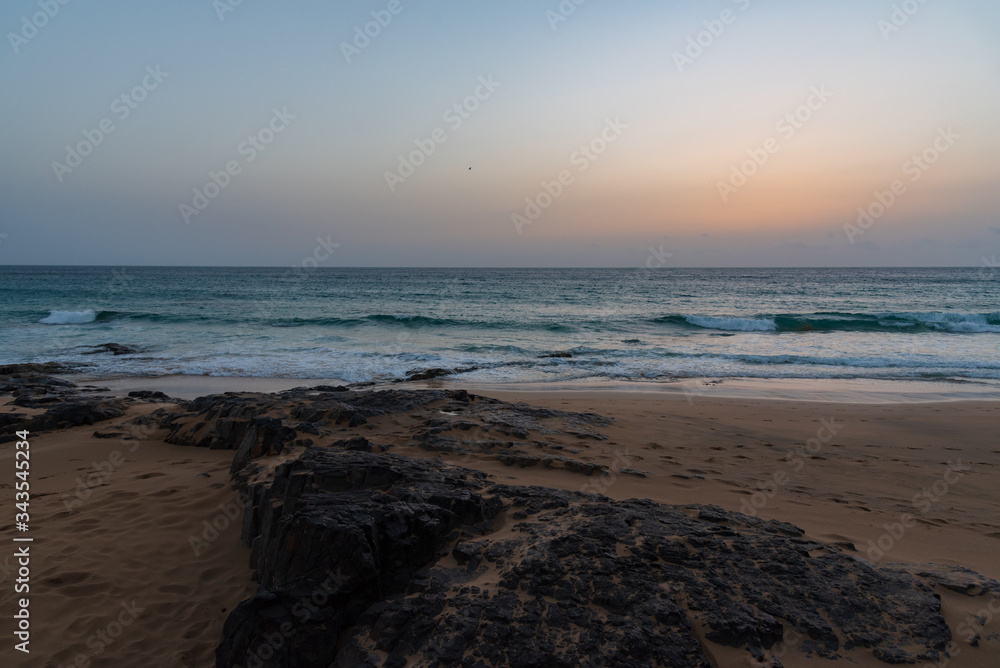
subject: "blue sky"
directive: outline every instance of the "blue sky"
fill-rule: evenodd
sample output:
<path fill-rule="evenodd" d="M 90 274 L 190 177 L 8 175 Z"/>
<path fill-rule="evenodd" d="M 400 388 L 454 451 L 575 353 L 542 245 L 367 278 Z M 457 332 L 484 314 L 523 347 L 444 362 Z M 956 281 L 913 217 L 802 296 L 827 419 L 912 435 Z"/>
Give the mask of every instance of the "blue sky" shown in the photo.
<path fill-rule="evenodd" d="M 650 245 L 668 249 L 676 266 L 976 265 L 1000 250 L 1000 42 L 1000 7 L 988 1 L 792 3 L 751 0 L 700 2 L 507 2 L 406 0 L 350 2 L 149 3 L 11 0 L 0 11 L 3 133 L 0 137 L 0 264 L 284 265 L 311 255 L 319 237 L 340 243 L 337 266 L 630 266 L 642 263 Z M 896 185 L 900 194 L 862 229 L 859 210 L 878 213 Z M 75 167 L 66 147 L 85 150 L 97 136 L 102 139 Z M 925 153 L 935 159 L 912 171 L 906 165 Z M 781 120 L 799 113 L 793 132 Z M 366 26 L 375 37 L 354 39 Z"/>

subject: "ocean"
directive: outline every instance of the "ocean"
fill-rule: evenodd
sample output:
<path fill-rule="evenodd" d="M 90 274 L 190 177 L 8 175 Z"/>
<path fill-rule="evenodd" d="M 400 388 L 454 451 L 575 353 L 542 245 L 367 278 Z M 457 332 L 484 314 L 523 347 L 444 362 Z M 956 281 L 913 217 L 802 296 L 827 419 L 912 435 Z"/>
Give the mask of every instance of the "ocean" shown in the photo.
<path fill-rule="evenodd" d="M 405 378 L 408 372 L 439 368 L 460 371 L 451 377 L 477 383 L 535 383 L 601 380 L 665 383 L 687 378 L 854 378 L 988 382 L 1000 380 L 1000 278 L 989 268 L 782 269 L 472 269 L 39 267 L 0 267 L 0 363 L 55 361 L 89 365 L 87 373 L 100 376 L 190 374 L 219 376 L 337 378 L 352 383 Z M 93 346 L 114 342 L 136 350 L 128 354 L 92 353 Z"/>

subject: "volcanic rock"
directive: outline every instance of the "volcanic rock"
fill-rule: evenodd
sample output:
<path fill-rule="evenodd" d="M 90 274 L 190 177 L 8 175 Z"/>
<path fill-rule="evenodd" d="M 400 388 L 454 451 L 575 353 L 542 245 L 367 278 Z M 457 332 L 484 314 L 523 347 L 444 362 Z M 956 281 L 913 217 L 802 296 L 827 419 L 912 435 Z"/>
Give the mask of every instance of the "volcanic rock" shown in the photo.
<path fill-rule="evenodd" d="M 875 565 L 847 554 L 837 547 L 807 539 L 799 528 L 706 506 L 669 506 L 641 500 L 615 501 L 593 494 L 495 484 L 479 471 L 393 455 L 314 447 L 276 468 L 271 479 L 252 481 L 242 486 L 246 510 L 242 532 L 261 586 L 257 594 L 235 608 L 225 625 L 216 665 L 313 666 L 637 666 L 708 667 L 711 663 L 695 628 L 704 629 L 705 642 L 746 649 L 748 658 L 774 662 L 778 647 L 834 660 L 853 648 L 866 648 L 886 663 L 938 661 L 952 638 L 932 586 L 948 582 L 956 592 L 1000 592 L 1000 584 L 966 570 L 937 567 L 912 573 L 898 565 Z"/>

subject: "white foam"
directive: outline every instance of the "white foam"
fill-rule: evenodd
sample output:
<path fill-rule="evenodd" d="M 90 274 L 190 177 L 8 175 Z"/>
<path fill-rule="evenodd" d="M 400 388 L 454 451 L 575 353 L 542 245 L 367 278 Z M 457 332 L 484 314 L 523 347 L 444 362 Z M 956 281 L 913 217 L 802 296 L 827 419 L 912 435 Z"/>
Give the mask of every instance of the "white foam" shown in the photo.
<path fill-rule="evenodd" d="M 76 311 L 64 311 L 50 310 L 49 316 L 38 321 L 42 324 L 58 325 L 73 324 L 84 324 L 96 321 L 97 314 L 94 310 Z"/>
<path fill-rule="evenodd" d="M 686 316 L 686 321 L 690 324 L 705 328 L 732 331 L 775 331 L 777 326 L 774 320 L 768 319 L 730 318 L 717 318 L 702 316 Z"/>
<path fill-rule="evenodd" d="M 1000 325 L 990 324 L 990 318 L 995 319 L 998 314 L 938 313 L 903 313 L 890 315 L 911 319 L 933 328 L 949 332 L 960 333 L 1000 333 Z"/>

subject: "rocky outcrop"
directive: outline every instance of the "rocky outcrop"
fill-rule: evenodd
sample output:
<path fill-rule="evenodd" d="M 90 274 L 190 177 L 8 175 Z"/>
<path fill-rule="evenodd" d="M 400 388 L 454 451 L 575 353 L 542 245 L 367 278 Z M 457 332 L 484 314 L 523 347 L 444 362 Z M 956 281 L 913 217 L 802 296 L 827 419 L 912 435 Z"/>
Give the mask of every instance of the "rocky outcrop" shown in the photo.
<path fill-rule="evenodd" d="M 836 546 L 807 539 L 799 528 L 706 506 L 668 506 L 641 500 L 615 501 L 593 494 L 492 483 L 482 472 L 421 459 L 363 451 L 347 440 L 325 447 L 309 447 L 261 480 L 237 474 L 246 508 L 242 533 L 261 587 L 256 595 L 239 605 L 227 620 L 217 655 L 217 666 L 635 666 L 708 667 L 711 644 L 743 650 L 748 665 L 781 666 L 778 656 L 790 651 L 833 660 L 860 648 L 889 665 L 942 660 L 951 637 L 933 587 L 940 584 L 971 596 L 1000 591 L 1000 585 L 963 569 L 917 569 L 867 563 Z"/>
<path fill-rule="evenodd" d="M 411 445 L 427 451 L 492 457 L 508 466 L 559 468 L 588 475 L 607 472 L 607 465 L 574 460 L 575 450 L 547 441 L 546 436 L 569 435 L 581 440 L 607 440 L 598 429 L 613 423 L 611 419 L 594 414 L 568 412 L 504 402 L 454 390 L 401 390 L 365 391 L 325 387 L 299 388 L 276 394 L 227 393 L 199 398 L 184 405 L 182 412 L 160 415 L 162 426 L 169 428 L 167 443 L 238 451 L 236 469 L 241 469 L 250 459 L 284 453 L 308 443 L 327 443 L 345 438 L 345 433 L 380 418 L 405 414 L 412 422 L 407 429 Z M 387 450 L 392 446 L 375 444 L 376 450 Z"/>
<path fill-rule="evenodd" d="M 121 399 L 97 395 L 103 388 L 81 387 L 69 381 L 54 377 L 54 373 L 70 373 L 74 368 L 55 363 L 42 364 L 24 364 L 0 366 L 0 395 L 13 396 L 11 404 L 19 408 L 33 409 L 33 413 L 16 411 L 0 415 L 0 444 L 14 440 L 16 432 L 22 430 L 36 432 L 90 425 L 123 416 L 126 408 L 134 399 Z"/>
<path fill-rule="evenodd" d="M 139 352 L 139 350 L 125 345 L 111 342 L 89 347 L 89 350 L 82 352 L 85 355 L 89 355 L 105 353 L 109 353 L 115 356 L 131 354 Z"/>
<path fill-rule="evenodd" d="M 953 646 L 936 591 L 972 597 L 1000 596 L 1000 584 L 963 568 L 866 563 L 849 545 L 818 543 L 793 526 L 705 506 L 669 506 L 646 500 L 617 501 L 589 493 L 501 484 L 479 471 L 397 452 L 470 455 L 463 462 L 492 458 L 510 467 L 558 467 L 582 477 L 606 471 L 572 446 L 575 441 L 604 441 L 609 418 L 502 402 L 452 390 L 360 391 L 342 387 L 302 388 L 274 395 L 230 393 L 180 402 L 150 391 L 114 399 L 51 376 L 66 370 L 48 365 L 0 366 L 0 389 L 26 410 L 0 414 L 0 440 L 9 440 L 16 429 L 49 430 L 116 419 L 137 402 L 172 402 L 132 421 L 168 431 L 173 444 L 233 450 L 232 476 L 245 506 L 242 533 L 260 589 L 230 613 L 217 652 L 217 666 L 339 667 L 344 666 L 642 666 L 703 667 L 717 664 L 721 647 L 741 655 L 746 665 L 777 667 L 790 652 L 806 657 L 856 659 L 860 652 L 887 664 L 942 663 Z M 95 431 L 101 438 L 125 438 L 125 426 Z M 621 474 L 646 475 L 630 468 Z"/>

